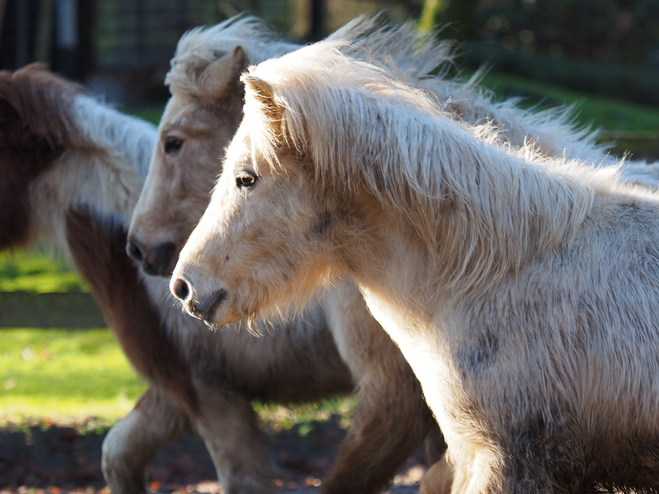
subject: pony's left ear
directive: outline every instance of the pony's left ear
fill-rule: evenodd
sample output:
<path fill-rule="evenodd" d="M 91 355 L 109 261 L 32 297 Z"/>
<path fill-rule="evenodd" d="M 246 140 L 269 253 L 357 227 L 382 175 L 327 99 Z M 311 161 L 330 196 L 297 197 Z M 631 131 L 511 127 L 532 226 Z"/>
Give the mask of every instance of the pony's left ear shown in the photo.
<path fill-rule="evenodd" d="M 281 131 L 281 120 L 283 109 L 276 103 L 272 86 L 266 81 L 248 73 L 242 75 L 241 79 L 245 86 L 246 97 L 250 97 L 254 99 L 260 104 L 261 110 L 268 118 L 272 125 L 278 127 L 274 129 L 277 133 Z"/>

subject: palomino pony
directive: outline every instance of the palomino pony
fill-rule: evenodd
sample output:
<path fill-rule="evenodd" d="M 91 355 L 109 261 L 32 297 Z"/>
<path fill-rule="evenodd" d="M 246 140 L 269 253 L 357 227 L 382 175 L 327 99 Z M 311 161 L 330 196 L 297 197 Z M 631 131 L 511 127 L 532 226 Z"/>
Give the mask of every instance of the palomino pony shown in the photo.
<path fill-rule="evenodd" d="M 134 409 L 111 429 L 103 445 L 103 472 L 113 492 L 130 493 L 145 492 L 145 469 L 158 450 L 185 433 L 195 431 L 204 438 L 226 493 L 271 492 L 270 458 L 251 401 L 289 403 L 306 402 L 353 391 L 353 378 L 337 351 L 329 328 L 340 323 L 362 325 L 374 320 L 359 318 L 365 302 L 356 296 L 334 302 L 346 311 L 335 315 L 325 305 L 311 304 L 300 318 L 280 318 L 258 324 L 261 331 L 274 334 L 258 339 L 235 326 L 217 334 L 172 306 L 165 279 L 141 276 L 138 268 L 125 256 L 126 228 L 143 183 L 157 135 L 151 125 L 123 115 L 84 95 L 83 89 L 32 65 L 15 73 L 0 72 L 0 137 L 3 174 L 0 183 L 2 249 L 26 246 L 41 238 L 69 255 L 89 285 L 130 362 L 151 384 Z M 354 474 L 349 460 L 338 457 L 337 478 L 326 480 L 326 492 L 374 492 L 389 481 L 400 461 L 400 452 L 389 450 L 386 440 L 381 451 L 374 452 L 367 446 L 361 454 L 379 455 L 381 462 Z M 371 422 L 374 432 L 393 438 L 403 435 L 416 446 L 434 422 L 424 402 L 419 399 L 417 407 L 403 404 L 408 415 L 400 414 L 402 426 L 389 432 L 380 428 L 387 421 Z M 362 347 L 383 345 L 381 332 L 365 330 L 370 339 Z M 410 381 L 399 384 L 407 392 L 421 396 L 414 376 L 408 371 Z M 351 452 L 358 458 L 361 438 L 356 436 Z M 359 477 L 363 491 L 355 491 L 349 481 Z M 376 404 L 361 404 L 357 406 L 378 409 Z"/>
<path fill-rule="evenodd" d="M 372 313 L 399 346 L 421 382 L 427 400 L 442 428 L 456 475 L 452 489 L 462 492 L 592 492 L 606 489 L 659 490 L 659 368 L 656 357 L 659 350 L 659 195 L 616 181 L 616 170 L 539 155 L 528 145 L 519 150 L 501 145 L 490 127 L 459 126 L 427 94 L 403 84 L 376 67 L 345 57 L 333 43 L 320 43 L 250 69 L 242 78 L 246 88 L 245 117 L 233 140 L 209 206 L 181 253 L 170 287 L 188 311 L 194 297 L 214 298 L 214 308 L 206 314 L 207 323 L 216 325 L 254 316 L 286 303 L 300 304 L 321 284 L 344 272 L 356 279 Z"/>

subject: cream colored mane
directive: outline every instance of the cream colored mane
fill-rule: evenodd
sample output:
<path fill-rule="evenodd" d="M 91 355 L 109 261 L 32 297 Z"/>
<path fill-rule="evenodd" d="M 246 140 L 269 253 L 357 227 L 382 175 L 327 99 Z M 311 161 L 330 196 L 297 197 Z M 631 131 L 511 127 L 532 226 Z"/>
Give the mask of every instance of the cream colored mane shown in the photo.
<path fill-rule="evenodd" d="M 125 168 L 124 173 L 129 176 L 128 170 L 137 170 L 141 181 L 145 180 L 147 174 L 152 153 L 157 141 L 157 133 L 154 125 L 146 121 L 122 113 L 94 98 L 83 96 L 78 96 L 73 100 L 71 110 L 83 137 L 92 143 L 93 147 L 108 153 L 117 158 L 115 166 Z"/>
<path fill-rule="evenodd" d="M 529 144 L 518 150 L 498 144 L 496 129 L 489 126 L 457 126 L 430 95 L 396 80 L 386 72 L 369 64 L 353 60 L 342 54 L 340 43 L 323 42 L 307 47 L 276 61 L 266 61 L 243 76 L 247 89 L 244 126 L 248 129 L 253 148 L 268 158 L 273 167 L 282 170 L 276 158 L 277 144 L 283 139 L 309 157 L 314 165 L 319 183 L 333 183 L 351 193 L 363 187 L 376 196 L 386 210 L 412 225 L 434 255 L 434 270 L 455 284 L 484 287 L 522 265 L 529 256 L 560 243 L 581 224 L 591 207 L 594 191 L 567 174 L 584 175 L 603 173 L 611 180 L 613 171 L 597 172 L 575 162 L 541 156 Z"/>
<path fill-rule="evenodd" d="M 466 82 L 449 79 L 448 72 L 454 65 L 454 51 L 452 42 L 436 40 L 436 33 L 419 34 L 413 24 L 391 25 L 384 22 L 382 18 L 363 16 L 352 21 L 329 37 L 327 41 L 341 41 L 341 51 L 354 58 L 368 61 L 383 68 L 404 82 L 431 92 L 462 120 L 474 124 L 494 123 L 500 131 L 499 137 L 515 146 L 522 146 L 526 140 L 534 140 L 545 155 L 560 155 L 606 165 L 616 164 L 617 160 L 609 155 L 603 146 L 596 144 L 597 133 L 587 128 L 578 130 L 574 124 L 574 107 L 565 107 L 533 112 L 523 110 L 515 106 L 516 100 L 495 102 L 491 93 L 479 87 L 480 72 Z M 179 42 L 166 81 L 171 90 L 199 96 L 198 76 L 212 63 L 238 46 L 244 51 L 248 63 L 254 64 L 297 50 L 300 46 L 280 39 L 258 18 L 237 16 L 210 28 L 196 28 L 185 34 Z M 630 170 L 631 180 L 655 187 L 659 184 L 655 173 L 647 174 L 642 170 Z"/>
<path fill-rule="evenodd" d="M 171 61 L 171 68 L 165 79 L 165 84 L 173 89 L 195 94 L 196 88 L 194 81 L 198 73 L 211 63 L 238 46 L 242 48 L 250 63 L 259 63 L 267 59 L 285 54 L 298 49 L 299 45 L 280 40 L 265 24 L 262 20 L 252 16 L 236 16 L 211 27 L 197 27 L 184 34 L 178 42 L 174 56 Z"/>

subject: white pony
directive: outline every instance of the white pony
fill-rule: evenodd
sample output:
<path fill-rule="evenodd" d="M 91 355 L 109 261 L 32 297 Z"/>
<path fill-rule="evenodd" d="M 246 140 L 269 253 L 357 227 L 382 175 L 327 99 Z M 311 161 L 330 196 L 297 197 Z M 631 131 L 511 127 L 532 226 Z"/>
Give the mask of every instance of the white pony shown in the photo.
<path fill-rule="evenodd" d="M 255 316 L 283 303 L 302 304 L 317 287 L 346 272 L 357 281 L 372 313 L 399 346 L 421 382 L 427 400 L 444 432 L 456 473 L 453 490 L 468 492 L 580 492 L 614 488 L 656 491 L 659 487 L 659 367 L 656 356 L 659 349 L 659 197 L 648 191 L 619 183 L 615 166 L 601 169 L 560 158 L 546 158 L 527 145 L 519 150 L 500 145 L 491 128 L 457 125 L 426 93 L 411 88 L 369 64 L 348 59 L 334 43 L 320 43 L 250 69 L 243 78 L 246 88 L 245 117 L 227 152 L 227 159 L 208 208 L 181 253 L 170 287 L 188 310 L 192 300 L 211 296 L 215 303 L 205 320 L 214 325 Z"/>

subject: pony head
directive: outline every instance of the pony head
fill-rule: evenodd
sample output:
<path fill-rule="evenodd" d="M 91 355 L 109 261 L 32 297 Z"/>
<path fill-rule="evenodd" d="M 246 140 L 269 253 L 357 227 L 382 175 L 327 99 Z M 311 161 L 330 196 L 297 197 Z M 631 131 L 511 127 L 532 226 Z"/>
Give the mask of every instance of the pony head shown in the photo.
<path fill-rule="evenodd" d="M 160 123 L 158 144 L 152 159 L 148 177 L 132 220 L 127 250 L 129 255 L 139 262 L 148 274 L 169 275 L 183 245 L 207 206 L 212 186 L 221 171 L 222 157 L 241 120 L 244 90 L 239 74 L 248 66 L 296 50 L 299 46 L 278 40 L 259 19 L 251 17 L 235 17 L 210 28 L 196 28 L 185 34 L 179 42 L 166 81 L 172 95 Z M 430 36 L 420 35 L 411 24 L 392 26 L 382 22 L 381 18 L 364 16 L 354 20 L 330 36 L 329 40 L 341 40 L 343 52 L 354 58 L 373 59 L 407 80 L 419 82 L 431 73 L 445 73 L 452 60 L 451 43 L 432 43 Z"/>
<path fill-rule="evenodd" d="M 33 213 L 33 205 L 30 199 L 30 185 L 41 175 L 49 169 L 69 144 L 79 143 L 77 128 L 68 111 L 64 108 L 74 96 L 83 92 L 82 87 L 58 78 L 35 63 L 13 73 L 5 71 L 0 72 L 0 166 L 2 170 L 0 177 L 0 250 L 25 245 L 32 239 L 31 225 Z"/>
<path fill-rule="evenodd" d="M 210 204 L 182 251 L 170 287 L 190 314 L 212 325 L 221 325 L 234 320 L 252 318 L 258 313 L 286 302 L 294 302 L 302 306 L 340 266 L 334 264 L 335 254 L 341 248 L 342 232 L 362 229 L 364 210 L 351 208 L 351 202 L 342 200 L 343 183 L 332 194 L 318 184 L 324 182 L 312 165 L 313 160 L 305 141 L 308 121 L 298 108 L 291 108 L 281 90 L 297 81 L 304 96 L 320 105 L 314 110 L 322 114 L 330 104 L 321 88 L 308 83 L 332 65 L 349 59 L 339 52 L 340 44 L 328 42 L 314 45 L 287 56 L 275 65 L 284 68 L 291 57 L 298 68 L 308 62 L 305 69 L 286 75 L 275 72 L 264 74 L 270 62 L 265 62 L 242 77 L 246 89 L 243 121 L 228 149 L 224 167 L 211 198 Z M 367 200 L 362 187 L 356 183 L 347 185 L 357 197 Z M 331 135 L 332 129 L 323 129 Z"/>
<path fill-rule="evenodd" d="M 241 120 L 244 90 L 239 76 L 247 65 L 296 49 L 297 45 L 276 41 L 262 22 L 253 17 L 235 17 L 212 27 L 192 29 L 180 39 L 165 82 L 170 88 L 171 96 L 158 128 L 158 143 L 153 155 L 148 176 L 131 223 L 127 252 L 148 274 L 166 276 L 171 274 L 179 252 L 207 205 L 212 187 L 221 170 L 221 159 Z"/>

